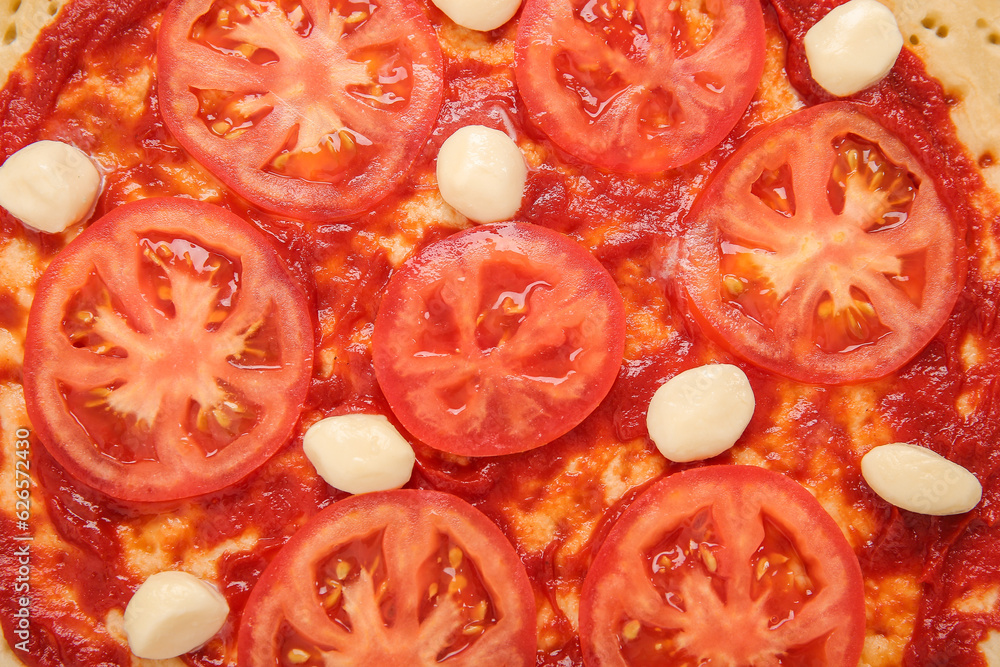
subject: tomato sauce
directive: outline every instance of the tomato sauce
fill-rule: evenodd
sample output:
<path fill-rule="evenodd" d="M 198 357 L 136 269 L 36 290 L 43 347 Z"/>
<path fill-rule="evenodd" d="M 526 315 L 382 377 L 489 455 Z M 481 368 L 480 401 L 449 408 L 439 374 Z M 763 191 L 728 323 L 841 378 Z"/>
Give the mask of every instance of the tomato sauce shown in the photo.
<path fill-rule="evenodd" d="M 656 387 L 683 369 L 711 361 L 740 362 L 700 333 L 679 286 L 664 272 L 695 200 L 715 168 L 751 133 L 770 120 L 768 104 L 758 99 L 730 135 L 703 159 L 665 175 L 627 178 L 583 164 L 550 143 L 528 120 L 512 72 L 514 30 L 511 25 L 480 38 L 497 63 L 446 48 L 446 98 L 431 138 L 407 181 L 375 209 L 347 222 L 309 225 L 261 212 L 225 189 L 186 155 L 162 127 L 154 86 L 145 90 L 142 114 L 129 118 L 79 90 L 91 74 L 108 75 L 116 64 L 137 75 L 153 52 L 162 0 L 80 1 L 66 6 L 67 18 L 48 29 L 0 94 L 0 147 L 5 157 L 36 138 L 65 138 L 99 152 L 108 175 L 97 213 L 103 213 L 133 198 L 197 192 L 247 218 L 272 238 L 316 308 L 317 369 L 296 438 L 261 469 L 234 487 L 177 505 L 122 505 L 67 477 L 36 442 L 33 457 L 38 515 L 67 547 L 34 551 L 31 645 L 20 657 L 33 665 L 127 663 L 122 646 L 93 628 L 122 608 L 141 579 L 127 563 L 132 550 L 160 548 L 142 541 L 143 530 L 176 519 L 186 532 L 167 557 L 176 561 L 255 533 L 254 548 L 227 552 L 218 573 L 233 613 L 219 637 L 184 659 L 194 665 L 232 665 L 239 614 L 268 561 L 307 518 L 344 495 L 318 481 L 301 452 L 301 432 L 320 416 L 368 410 L 392 416 L 371 370 L 370 329 L 381 293 L 399 258 L 378 240 L 398 237 L 411 251 L 455 231 L 446 224 L 417 225 L 402 213 L 405 201 L 433 187 L 433 163 L 438 147 L 454 128 L 472 123 L 516 131 L 535 147 L 520 219 L 564 232 L 592 251 L 615 278 L 625 298 L 629 338 L 618 380 L 601 406 L 571 433 L 533 452 L 486 459 L 462 459 L 417 445 L 418 462 L 410 486 L 448 491 L 479 507 L 506 532 L 527 566 L 541 614 L 538 665 L 580 665 L 582 660 L 572 609 L 594 554 L 614 521 L 641 490 L 664 474 L 703 464 L 670 465 L 657 454 L 645 434 L 645 406 Z M 1000 565 L 997 520 L 999 454 L 990 447 L 1000 434 L 996 314 L 1000 291 L 973 261 L 987 236 L 998 232 L 966 196 L 986 187 L 953 136 L 948 97 L 906 51 L 889 78 L 857 98 L 925 160 L 968 233 L 972 267 L 958 305 L 934 343 L 898 373 L 865 386 L 875 397 L 867 424 L 888 429 L 898 441 L 923 443 L 971 470 L 984 482 L 984 504 L 964 518 L 931 518 L 899 511 L 874 497 L 859 474 L 859 454 L 874 444 L 854 442 L 848 390 L 802 386 L 750 366 L 745 368 L 757 398 L 757 411 L 739 446 L 710 463 L 754 462 L 787 474 L 818 494 L 834 483 L 839 494 L 830 504 L 856 508 L 873 526 L 855 548 L 866 577 L 878 582 L 899 574 L 920 581 L 921 597 L 909 612 L 916 620 L 906 664 L 981 665 L 974 647 L 999 620 L 995 613 L 957 615 L 950 603 L 978 585 L 996 584 Z M 806 28 L 835 1 L 775 0 L 765 10 L 771 36 L 788 44 L 788 75 L 808 104 L 828 99 L 809 79 L 800 42 Z M 14 518 L 0 517 L 0 586 L 13 590 Z M 28 233 L 4 213 L 3 233 L 39 244 L 43 257 L 58 251 L 58 241 Z M 984 342 L 986 360 L 970 369 L 959 361 L 969 334 Z M 22 329 L 24 315 L 0 298 L 0 321 Z M 14 644 L 12 598 L 0 601 L 6 638 Z M 80 119 L 109 113 L 113 121 L 104 126 L 88 126 Z M 444 37 L 441 14 L 425 0 L 422 4 Z M 608 489 L 604 475 L 614 465 L 621 484 Z M 531 517 L 555 516 L 554 525 L 538 526 Z M 110 157 L 135 153 L 142 157 L 117 163 Z M 956 405 L 972 395 L 972 409 L 962 412 Z M 870 607 L 901 602 L 870 600 Z"/>

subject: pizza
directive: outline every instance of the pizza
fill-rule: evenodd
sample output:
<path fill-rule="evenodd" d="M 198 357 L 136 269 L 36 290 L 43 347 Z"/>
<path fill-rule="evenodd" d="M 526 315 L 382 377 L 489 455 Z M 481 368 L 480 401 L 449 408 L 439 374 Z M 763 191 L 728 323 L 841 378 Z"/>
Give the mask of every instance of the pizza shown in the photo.
<path fill-rule="evenodd" d="M 36 666 L 211 665 L 1000 665 L 1000 527 L 997 520 L 1000 174 L 996 105 L 1000 72 L 1000 14 L 992 2 L 745 0 L 433 0 L 22 0 L 4 8 L 0 113 L 0 620 L 6 645 L 0 664 Z"/>

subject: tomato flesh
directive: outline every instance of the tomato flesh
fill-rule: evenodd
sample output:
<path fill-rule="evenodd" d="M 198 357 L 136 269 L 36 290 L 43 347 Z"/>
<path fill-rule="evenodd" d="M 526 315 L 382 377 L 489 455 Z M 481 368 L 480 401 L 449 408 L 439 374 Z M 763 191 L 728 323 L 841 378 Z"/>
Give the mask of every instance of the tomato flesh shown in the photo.
<path fill-rule="evenodd" d="M 696 317 L 717 340 L 756 365 L 800 381 L 837 384 L 875 379 L 896 370 L 924 348 L 941 328 L 955 304 L 965 276 L 960 226 L 952 221 L 929 176 L 900 141 L 851 104 L 835 103 L 800 111 L 756 134 L 723 165 L 692 211 L 681 274 Z"/>
<path fill-rule="evenodd" d="M 160 31 L 158 83 L 164 120 L 172 133 L 192 155 L 241 195 L 268 211 L 312 221 L 345 218 L 372 207 L 402 181 L 427 138 L 442 99 L 442 56 L 432 28 L 412 0 L 380 0 L 376 2 L 345 0 L 294 1 L 290 0 L 176 0 L 169 8 Z"/>
<path fill-rule="evenodd" d="M 594 666 L 713 664 L 768 665 L 814 665 L 854 667 L 860 658 L 865 630 L 863 582 L 859 563 L 836 523 L 803 487 L 775 472 L 744 466 L 720 466 L 690 470 L 667 477 L 646 490 L 620 517 L 601 546 L 584 583 L 581 604 L 580 632 L 586 665 Z"/>
<path fill-rule="evenodd" d="M 29 413 L 42 441 L 65 468 L 80 480 L 116 498 L 144 501 L 172 500 L 220 489 L 238 480 L 265 461 L 290 435 L 309 384 L 313 344 L 312 323 L 305 297 L 262 235 L 234 215 L 211 205 L 180 199 L 150 199 L 117 208 L 92 226 L 61 253 L 44 274 L 30 313 L 25 356 L 25 390 Z"/>
<path fill-rule="evenodd" d="M 362 664 L 533 665 L 535 660 L 534 602 L 527 576 L 515 552 L 498 528 L 471 506 L 450 495 L 429 491 L 403 490 L 355 496 L 327 508 L 302 528 L 269 566 L 251 595 L 239 634 L 240 665 L 289 665 Z"/>
<path fill-rule="evenodd" d="M 562 149 L 593 165 L 630 173 L 648 173 L 671 169 L 700 157 L 729 133 L 748 106 L 764 68 L 764 23 L 759 3 L 745 0 L 727 0 L 713 3 L 671 2 L 664 0 L 528 0 L 518 27 L 516 77 L 532 120 Z"/>
<path fill-rule="evenodd" d="M 624 305 L 612 277 L 589 253 L 565 236 L 543 228 L 516 222 L 476 227 L 427 247 L 391 277 L 374 326 L 373 359 L 377 379 L 396 416 L 413 435 L 432 447 L 455 454 L 481 456 L 511 453 L 541 446 L 573 428 L 599 404 L 616 378 L 624 350 Z"/>

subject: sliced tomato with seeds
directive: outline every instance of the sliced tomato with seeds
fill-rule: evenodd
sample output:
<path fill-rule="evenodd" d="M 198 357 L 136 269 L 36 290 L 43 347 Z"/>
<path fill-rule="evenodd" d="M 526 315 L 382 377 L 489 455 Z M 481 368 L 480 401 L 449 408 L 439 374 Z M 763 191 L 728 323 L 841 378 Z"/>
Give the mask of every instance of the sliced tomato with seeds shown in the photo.
<path fill-rule="evenodd" d="M 174 0 L 167 10 L 159 33 L 157 79 L 162 116 L 169 130 L 191 154 L 240 195 L 268 211 L 310 221 L 345 218 L 371 208 L 399 184 L 426 141 L 441 104 L 443 60 L 435 33 L 419 7 L 409 0 Z"/>
<path fill-rule="evenodd" d="M 860 659 L 865 633 L 864 585 L 858 560 L 835 522 L 804 487 L 778 473 L 750 466 L 713 466 L 674 474 L 650 486 L 622 513 L 599 549 L 582 587 L 580 633 L 585 662 L 590 667 L 705 664 L 718 665 L 855 667 Z"/>
<path fill-rule="evenodd" d="M 527 574 L 517 555 L 498 527 L 472 506 L 451 495 L 432 491 L 398 490 L 354 496 L 328 507 L 308 522 L 281 551 L 255 585 L 242 620 L 238 638 L 239 664 L 247 667 L 266 666 L 383 665 L 387 667 L 419 665 L 528 667 L 535 664 L 535 605 Z"/>
<path fill-rule="evenodd" d="M 765 32 L 760 2 L 753 0 L 527 0 L 518 28 L 515 75 L 531 118 L 560 148 L 591 164 L 621 172 L 648 173 L 674 168 L 696 159 L 718 144 L 734 127 L 752 99 L 764 68 Z"/>
<path fill-rule="evenodd" d="M 802 110 L 759 132 L 729 158 L 697 201 L 685 239 L 681 275 L 695 315 L 709 333 L 735 353 L 764 368 L 800 381 L 833 384 L 865 381 L 889 374 L 913 358 L 931 341 L 949 317 L 964 282 L 966 264 L 961 225 L 952 220 L 930 176 L 902 143 L 856 107 L 843 102 Z"/>
<path fill-rule="evenodd" d="M 227 210 L 187 199 L 149 199 L 121 206 L 93 224 L 58 255 L 41 278 L 29 316 L 24 363 L 24 383 L 28 412 L 41 441 L 73 477 L 111 496 L 133 501 L 165 501 L 211 492 L 235 483 L 264 462 L 290 437 L 312 374 L 313 324 L 306 298 L 263 235 Z"/>
<path fill-rule="evenodd" d="M 390 279 L 374 325 L 373 358 L 376 377 L 395 415 L 410 433 L 434 448 L 464 456 L 489 456 L 524 451 L 546 444 L 579 424 L 604 398 L 618 374 L 624 350 L 624 302 L 612 277 L 591 254 L 565 235 L 523 222 L 477 226 L 428 246 L 405 263 Z"/>

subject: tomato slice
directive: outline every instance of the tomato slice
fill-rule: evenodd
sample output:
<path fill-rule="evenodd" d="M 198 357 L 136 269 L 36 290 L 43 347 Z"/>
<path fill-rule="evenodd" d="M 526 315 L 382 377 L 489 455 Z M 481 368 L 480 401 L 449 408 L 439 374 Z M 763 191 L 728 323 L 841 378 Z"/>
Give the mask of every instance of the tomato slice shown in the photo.
<path fill-rule="evenodd" d="M 395 415 L 412 434 L 435 449 L 466 456 L 490 456 L 528 450 L 547 443 L 579 424 L 604 398 L 617 376 L 624 350 L 624 303 L 612 277 L 593 256 L 566 236 L 544 228 L 521 223 L 504 223 L 475 227 L 428 246 L 402 266 L 390 279 L 374 325 L 373 356 L 376 377 Z"/>
<path fill-rule="evenodd" d="M 667 0 L 528 0 L 518 25 L 515 77 L 532 121 L 562 149 L 591 164 L 621 172 L 646 173 L 662 171 L 688 163 L 718 144 L 734 127 L 752 99 L 763 71 L 765 52 L 765 31 L 760 3 L 755 0 L 715 0 L 711 2 Z"/>
<path fill-rule="evenodd" d="M 353 496 L 326 508 L 298 531 L 265 571 L 248 600 L 238 635 L 239 664 L 247 667 L 353 665 L 534 666 L 536 652 L 535 605 L 527 574 L 511 544 L 491 520 L 457 497 L 433 491 L 397 490 Z"/>
<path fill-rule="evenodd" d="M 263 235 L 241 219 L 219 207 L 184 199 L 149 199 L 121 206 L 93 224 L 58 255 L 42 276 L 29 316 L 24 363 L 24 384 L 28 413 L 39 437 L 55 459 L 77 479 L 115 498 L 138 501 L 174 500 L 218 490 L 237 481 L 259 466 L 287 440 L 294 426 L 312 374 L 313 324 L 306 298 Z"/>
<path fill-rule="evenodd" d="M 405 178 L 407 170 L 424 145 L 441 104 L 443 61 L 436 35 L 420 8 L 409 0 L 174 0 L 165 14 L 158 40 L 158 82 L 161 113 L 169 130 L 194 157 L 239 194 L 268 211 L 310 221 L 345 218 L 375 206 Z"/>
<path fill-rule="evenodd" d="M 865 632 L 864 582 L 857 559 L 836 523 L 804 487 L 778 473 L 749 466 L 712 466 L 674 474 L 650 486 L 622 514 L 602 544 L 583 584 L 579 630 L 586 664 L 591 667 L 635 665 L 741 665 L 855 667 L 860 659 Z"/>
<path fill-rule="evenodd" d="M 836 384 L 869 380 L 889 374 L 918 354 L 941 329 L 957 301 L 966 271 L 962 231 L 950 216 L 931 178 L 900 141 L 854 106 L 834 102 L 798 112 L 756 134 L 729 159 L 700 197 L 691 215 L 692 225 L 684 240 L 686 257 L 681 263 L 682 279 L 698 320 L 724 345 L 758 366 L 800 381 Z"/>

